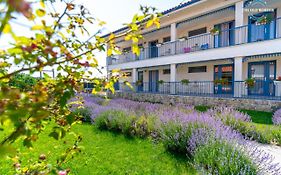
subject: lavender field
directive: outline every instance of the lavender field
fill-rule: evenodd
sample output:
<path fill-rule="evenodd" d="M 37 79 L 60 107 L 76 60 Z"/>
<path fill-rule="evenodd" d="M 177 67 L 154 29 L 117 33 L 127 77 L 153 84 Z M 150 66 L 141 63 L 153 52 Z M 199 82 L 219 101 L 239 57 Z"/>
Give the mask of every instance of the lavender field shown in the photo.
<path fill-rule="evenodd" d="M 155 144 L 160 143 L 164 145 L 166 149 L 173 154 L 180 154 L 186 156 L 187 159 L 191 160 L 199 173 L 208 174 L 281 174 L 281 169 L 279 163 L 275 160 L 275 156 L 263 150 L 258 142 L 263 142 L 264 136 L 257 131 L 254 126 L 250 125 L 252 118 L 248 115 L 228 107 L 218 107 L 210 109 L 205 112 L 199 112 L 195 110 L 194 106 L 179 104 L 172 106 L 142 102 L 138 102 L 122 99 L 105 99 L 98 97 L 83 95 L 85 111 L 89 111 L 91 123 L 101 130 L 108 130 L 125 135 L 129 137 L 151 138 Z M 280 124 L 280 111 L 276 111 L 273 120 L 276 126 Z M 277 140 L 279 135 L 275 133 Z"/>

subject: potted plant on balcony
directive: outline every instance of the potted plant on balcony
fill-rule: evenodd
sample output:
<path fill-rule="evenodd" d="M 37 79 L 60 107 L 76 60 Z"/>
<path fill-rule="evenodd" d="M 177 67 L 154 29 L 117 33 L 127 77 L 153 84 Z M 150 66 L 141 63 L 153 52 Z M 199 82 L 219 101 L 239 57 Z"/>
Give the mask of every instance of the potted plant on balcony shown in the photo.
<path fill-rule="evenodd" d="M 156 83 L 160 84 L 164 84 L 164 81 L 162 80 L 160 80 Z"/>
<path fill-rule="evenodd" d="M 261 17 L 257 19 L 256 24 L 259 25 L 265 25 L 271 23 L 273 19 L 273 16 L 269 14 L 268 15 L 264 15 Z"/>
<path fill-rule="evenodd" d="M 214 28 L 210 30 L 210 33 L 213 35 L 218 35 L 220 33 L 220 29 L 218 27 L 214 27 Z"/>
<path fill-rule="evenodd" d="M 253 88 L 255 85 L 255 79 L 253 78 L 249 78 L 244 81 L 247 87 L 249 88 Z"/>
<path fill-rule="evenodd" d="M 140 86 L 144 83 L 143 82 L 142 80 L 138 80 L 137 82 L 136 80 L 136 85 L 139 86 Z"/>
<path fill-rule="evenodd" d="M 181 80 L 182 85 L 187 85 L 191 82 L 187 79 L 182 79 L 184 80 Z"/>
<path fill-rule="evenodd" d="M 228 84 L 228 80 L 224 78 L 220 79 L 218 79 L 214 80 L 214 84 L 217 85 L 227 85 Z"/>
<path fill-rule="evenodd" d="M 180 40 L 178 41 L 182 41 L 181 42 L 186 40 L 186 37 L 182 37 L 178 39 Z"/>
<path fill-rule="evenodd" d="M 162 43 L 159 43 L 155 46 L 157 47 L 161 47 L 162 45 Z"/>
<path fill-rule="evenodd" d="M 276 81 L 280 82 L 281 80 L 281 76 L 278 76 L 275 81 Z"/>

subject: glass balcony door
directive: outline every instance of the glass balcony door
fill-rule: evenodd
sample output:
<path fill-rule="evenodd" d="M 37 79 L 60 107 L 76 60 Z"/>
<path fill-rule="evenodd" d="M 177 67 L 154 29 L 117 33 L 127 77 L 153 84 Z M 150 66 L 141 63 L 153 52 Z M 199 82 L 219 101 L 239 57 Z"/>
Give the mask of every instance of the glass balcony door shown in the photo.
<path fill-rule="evenodd" d="M 153 41 L 149 42 L 149 58 L 153 58 L 158 57 L 158 50 L 157 43 L 158 45 L 158 40 Z"/>
<path fill-rule="evenodd" d="M 276 34 L 276 23 L 275 19 L 276 17 L 276 13 L 274 12 L 268 12 L 264 13 L 257 14 L 254 16 L 250 16 L 249 19 L 249 25 L 248 38 L 249 42 L 263 41 L 265 40 L 274 39 Z M 260 22 L 262 18 L 263 18 L 266 17 L 269 19 L 271 18 L 272 21 L 262 22 Z"/>
<path fill-rule="evenodd" d="M 159 75 L 159 71 L 157 70 L 153 70 L 149 71 L 149 92 L 158 92 L 158 85 Z"/>
<path fill-rule="evenodd" d="M 233 65 L 231 64 L 227 65 L 218 65 L 214 67 L 214 86 L 215 94 L 232 94 L 233 92 Z"/>
<path fill-rule="evenodd" d="M 249 63 L 249 78 L 251 78 L 255 79 L 255 82 L 254 87 L 248 88 L 248 91 L 249 95 L 255 95 L 270 96 L 274 96 L 274 82 L 273 82 L 276 77 L 276 61 L 267 61 L 263 62 L 259 62 Z"/>
<path fill-rule="evenodd" d="M 137 88 L 138 92 L 143 92 L 144 88 L 143 79 L 143 71 L 139 71 L 141 72 L 138 72 L 138 77 Z"/>
<path fill-rule="evenodd" d="M 236 44 L 235 43 L 235 22 L 233 21 L 232 21 L 224 23 L 215 25 L 214 28 L 215 28 L 219 29 L 220 33 L 214 36 L 214 46 L 215 48 L 228 46 Z"/>

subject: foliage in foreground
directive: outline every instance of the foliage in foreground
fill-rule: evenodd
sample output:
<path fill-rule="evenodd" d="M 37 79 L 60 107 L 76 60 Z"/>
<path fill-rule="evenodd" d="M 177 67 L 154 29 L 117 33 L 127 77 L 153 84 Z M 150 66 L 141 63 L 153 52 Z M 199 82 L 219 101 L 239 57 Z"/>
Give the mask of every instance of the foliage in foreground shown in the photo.
<path fill-rule="evenodd" d="M 16 74 L 10 78 L 9 85 L 12 87 L 17 88 L 21 91 L 28 91 L 32 90 L 32 89 L 37 82 L 37 79 L 28 74 L 22 74 L 24 73 L 20 74 Z"/>
<path fill-rule="evenodd" d="M 99 128 L 117 131 L 132 136 L 130 128 L 134 128 L 136 121 L 145 116 L 157 116 L 160 120 L 153 120 L 157 122 L 150 122 L 153 127 L 149 130 L 151 134 L 146 136 L 155 138 L 159 141 L 164 144 L 165 148 L 173 153 L 179 153 L 187 155 L 199 167 L 210 173 L 229 174 L 256 174 L 265 171 L 269 171 L 275 173 L 279 171 L 277 167 L 271 166 L 272 159 L 268 155 L 260 153 L 259 149 L 246 140 L 242 135 L 232 128 L 239 125 L 234 121 L 245 122 L 250 120 L 248 116 L 233 110 L 228 109 L 218 112 L 217 110 L 200 113 L 195 111 L 193 107 L 185 106 L 180 104 L 175 107 L 168 107 L 164 105 L 157 104 L 143 103 L 120 99 L 114 99 L 104 106 L 98 105 L 102 103 L 96 103 L 101 100 L 88 98 L 92 107 L 94 124 Z M 224 119 L 221 118 L 223 113 L 226 115 Z M 135 132 L 133 136 L 139 136 Z M 212 115 L 216 111 L 217 115 Z"/>
<path fill-rule="evenodd" d="M 138 117 L 134 115 L 129 115 L 126 113 L 122 111 L 114 110 L 109 110 L 111 111 L 106 111 L 100 114 L 94 121 L 96 126 L 100 129 L 105 129 L 110 130 L 124 134 L 124 135 L 133 137 L 134 136 L 144 138 L 150 136 L 154 133 L 155 133 L 155 127 L 157 119 L 156 117 L 150 116 L 144 116 Z"/>
<path fill-rule="evenodd" d="M 185 159 L 167 153 L 161 144 L 152 144 L 149 140 L 134 138 L 134 139 L 112 133 L 113 132 L 99 131 L 95 126 L 84 123 L 82 124 L 78 124 L 72 127 L 72 131 L 84 137 L 80 144 L 83 148 L 82 152 L 63 165 L 64 170 L 70 168 L 70 174 L 75 175 L 107 174 L 156 174 L 167 175 L 190 174 L 195 175 L 196 173 L 191 164 L 189 164 Z M 21 150 L 23 161 L 21 166 L 25 166 L 29 161 L 27 160 L 36 161 L 38 157 L 44 154 L 46 158 L 51 164 L 55 164 L 58 155 L 70 146 L 76 140 L 69 135 L 61 141 L 55 141 L 48 139 L 48 133 L 53 129 L 50 124 L 42 134 L 39 139 L 34 145 L 34 149 L 31 151 L 23 146 L 19 143 L 16 143 Z M 0 160 L 0 175 L 12 175 L 17 173 L 14 170 L 12 160 Z"/>
<path fill-rule="evenodd" d="M 38 139 L 43 129 L 51 122 L 56 123 L 49 135 L 51 137 L 57 140 L 62 139 L 66 136 L 72 125 L 76 124 L 81 119 L 70 110 L 71 105 L 67 103 L 77 92 L 81 92 L 83 83 L 81 81 L 93 82 L 95 85 L 93 91 L 95 93 L 105 90 L 109 90 L 114 92 L 114 84 L 118 79 L 120 75 L 114 75 L 109 79 L 98 79 L 93 77 L 93 71 L 101 72 L 98 63 L 96 53 L 103 52 L 107 52 L 108 56 L 121 53 L 115 42 L 116 38 L 121 38 L 132 42 L 132 52 L 139 55 L 140 51 L 138 45 L 139 41 L 143 38 L 139 31 L 153 26 L 160 27 L 158 16 L 160 15 L 155 8 L 142 6 L 140 9 L 141 13 L 134 15 L 131 22 L 124 25 L 129 29 L 117 35 L 112 33 L 107 37 L 102 36 L 101 30 L 105 22 L 95 19 L 84 5 L 76 4 L 72 1 L 64 0 L 58 1 L 52 0 L 48 1 L 42 0 L 32 2 L 24 0 L 5 0 L 0 2 L 1 8 L 5 12 L 0 14 L 0 37 L 3 39 L 2 35 L 9 35 L 12 40 L 7 48 L 0 49 L 0 132 L 8 133 L 2 138 L 0 138 L 0 158 L 14 157 L 17 171 L 18 174 L 29 174 L 68 173 L 60 167 L 72 156 L 72 152 L 81 152 L 78 144 L 81 140 L 81 136 L 77 135 L 74 144 L 64 151 L 63 156 L 58 157 L 56 164 L 49 166 L 48 161 L 39 159 L 34 162 L 28 161 L 30 163 L 26 167 L 20 166 L 20 152 L 18 148 L 11 145 L 18 140 L 22 141 L 24 146 L 31 148 Z M 56 78 L 50 78 L 47 74 L 35 83 L 33 78 L 22 73 L 31 75 L 50 68 L 54 68 L 57 73 Z M 22 24 L 26 27 L 25 21 L 31 20 L 30 35 L 28 36 L 23 33 L 17 32 L 12 25 L 11 20 L 18 24 Z M 12 123 L 14 130 L 8 130 L 5 126 Z M 94 26 L 91 32 L 87 30 L 86 26 Z M 82 111 L 78 112 L 80 116 Z"/>

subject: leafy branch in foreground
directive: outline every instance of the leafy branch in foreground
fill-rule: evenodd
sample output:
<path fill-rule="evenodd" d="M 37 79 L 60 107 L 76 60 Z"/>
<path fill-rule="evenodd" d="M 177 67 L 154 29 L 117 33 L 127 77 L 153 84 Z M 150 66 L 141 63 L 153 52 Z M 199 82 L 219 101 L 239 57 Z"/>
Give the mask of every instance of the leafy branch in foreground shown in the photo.
<path fill-rule="evenodd" d="M 155 9 L 150 7 L 141 7 L 141 14 L 135 15 L 130 23 L 125 25 L 129 28 L 124 32 L 116 34 L 110 34 L 109 37 L 102 37 L 100 28 L 104 23 L 92 17 L 90 13 L 84 6 L 64 1 L 46 1 L 34 2 L 32 5 L 28 2 L 24 0 L 8 0 L 4 1 L 0 1 L 1 6 L 5 10 L 5 14 L 0 16 L 0 38 L 3 34 L 10 35 L 13 41 L 9 48 L 0 51 L 0 131 L 5 136 L 0 139 L 0 156 L 14 158 L 16 173 L 25 174 L 45 174 L 62 171 L 61 166 L 66 161 L 75 153 L 81 151 L 78 144 L 81 140 L 81 136 L 76 136 L 77 138 L 73 146 L 66 150 L 62 157 L 58 159 L 57 164 L 52 166 L 41 156 L 39 162 L 33 163 L 25 167 L 21 167 L 19 154 L 20 150 L 16 148 L 14 142 L 18 140 L 26 147 L 32 148 L 34 143 L 39 137 L 41 132 L 48 126 L 54 126 L 49 136 L 57 140 L 64 138 L 71 130 L 71 126 L 80 122 L 80 117 L 74 114 L 71 110 L 72 103 L 82 103 L 78 101 L 69 103 L 70 99 L 78 92 L 82 91 L 83 80 L 92 81 L 95 85 L 93 92 L 108 90 L 114 91 L 113 85 L 118 80 L 118 76 L 114 76 L 109 79 L 99 79 L 92 76 L 95 70 L 98 70 L 98 59 L 96 55 L 97 52 L 107 52 L 108 56 L 121 53 L 115 42 L 116 38 L 123 38 L 132 41 L 132 46 L 134 54 L 139 54 L 138 42 L 142 39 L 141 30 L 155 25 L 159 28 L 159 15 Z M 58 73 L 55 79 L 51 78 L 45 74 L 43 78 L 38 80 L 26 88 L 21 88 L 18 80 L 22 73 L 26 73 L 31 75 L 48 67 L 55 68 Z M 21 21 L 24 17 L 35 23 L 30 29 L 33 37 L 22 36 L 21 33 L 17 33 L 12 30 L 11 20 Z M 89 25 L 96 27 L 96 31 L 92 36 L 86 27 Z M 65 7 L 59 14 L 56 6 Z M 89 37 L 84 42 L 80 39 L 84 37 Z M 13 82 L 16 78 L 17 82 Z"/>

